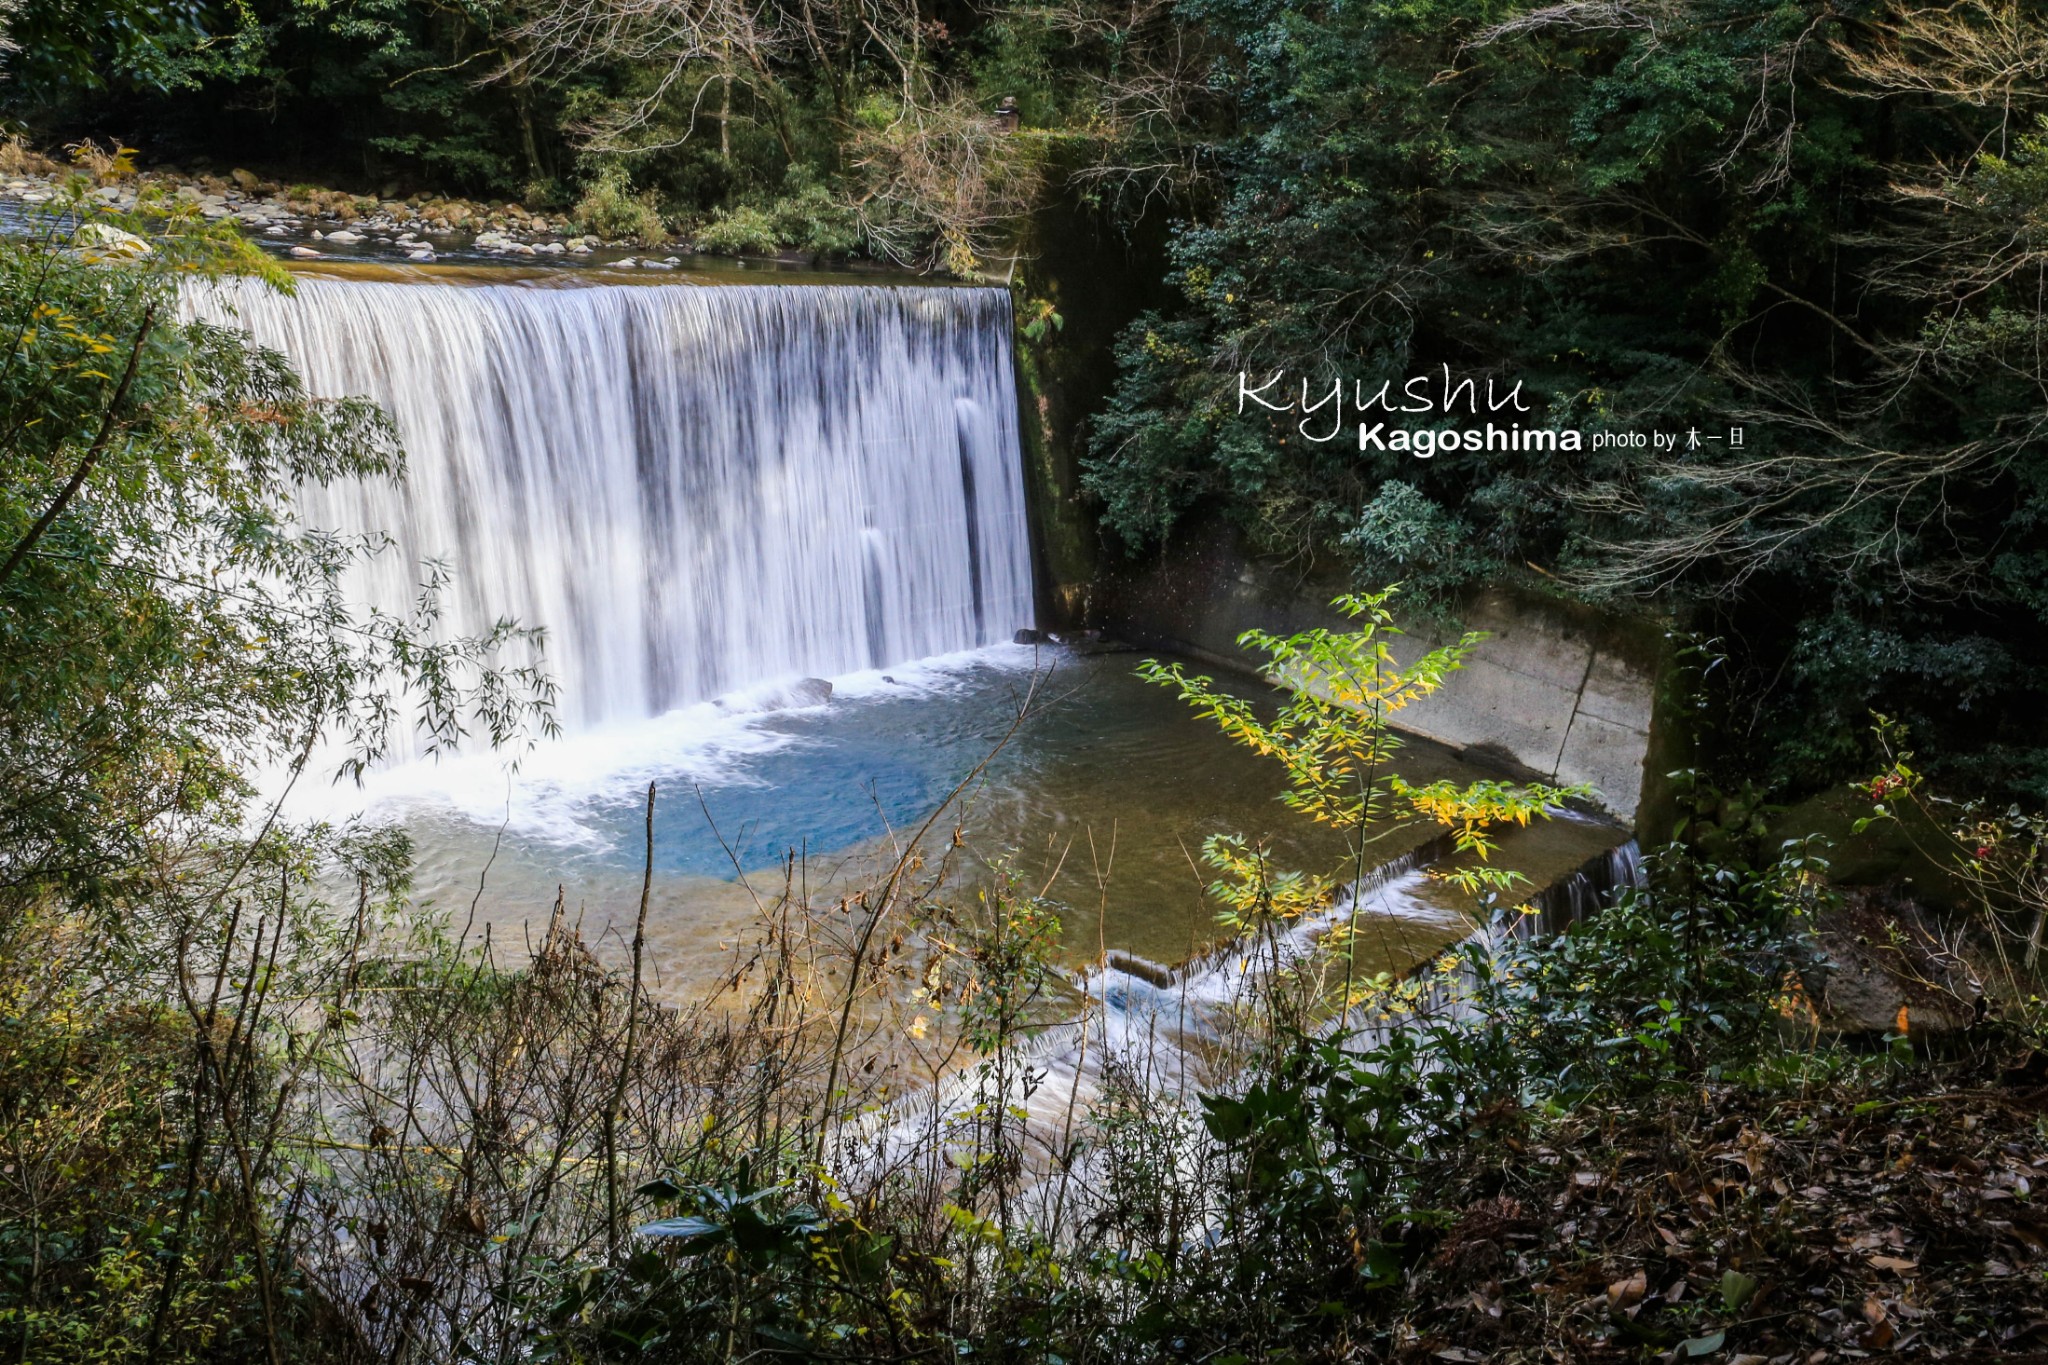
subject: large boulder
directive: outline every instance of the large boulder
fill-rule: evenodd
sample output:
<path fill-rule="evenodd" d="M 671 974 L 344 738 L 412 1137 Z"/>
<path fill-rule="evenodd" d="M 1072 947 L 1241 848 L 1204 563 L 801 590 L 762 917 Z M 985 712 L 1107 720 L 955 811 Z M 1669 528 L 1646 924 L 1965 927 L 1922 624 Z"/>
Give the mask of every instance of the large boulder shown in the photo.
<path fill-rule="evenodd" d="M 1937 1035 L 1965 1028 L 1984 1016 L 1987 1005 L 1982 979 L 1959 950 L 1959 937 L 1899 887 L 1852 889 L 1839 908 L 1823 916 L 1815 934 L 1827 964 L 1810 975 L 1808 985 L 1822 1030 L 1839 1035 Z"/>

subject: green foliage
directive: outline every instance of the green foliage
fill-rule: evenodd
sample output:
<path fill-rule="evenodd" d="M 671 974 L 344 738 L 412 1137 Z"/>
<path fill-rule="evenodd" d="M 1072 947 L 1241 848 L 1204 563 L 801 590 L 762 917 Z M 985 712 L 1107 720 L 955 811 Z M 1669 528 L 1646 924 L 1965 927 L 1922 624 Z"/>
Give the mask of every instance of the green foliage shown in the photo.
<path fill-rule="evenodd" d="M 572 211 L 573 219 L 583 230 L 608 239 L 633 241 L 651 245 L 666 240 L 667 232 L 651 192 L 634 194 L 627 171 L 615 164 L 604 168 L 588 186 Z"/>
<path fill-rule="evenodd" d="M 1005 875 L 979 895 L 979 913 L 966 923 L 958 943 L 959 967 L 966 975 L 957 988 L 963 1036 L 978 1053 L 990 1057 L 1014 1042 L 1030 1020 L 1032 1012 L 1058 974 L 1053 961 L 1060 942 L 1061 924 L 1058 906 L 1028 894 L 1014 875 Z"/>
<path fill-rule="evenodd" d="M 857 214 L 831 192 L 830 187 L 818 182 L 798 177 L 792 192 L 775 201 L 768 210 L 777 242 L 819 257 L 843 257 L 855 254 L 862 242 Z"/>
<path fill-rule="evenodd" d="M 220 12 L 204 0 L 185 0 L 181 3 L 80 3 L 76 0 L 30 0 L 9 12 L 7 27 L 10 40 L 10 77 L 30 92 L 44 98 L 59 98 L 78 92 L 95 92 L 120 83 L 163 92 L 191 83 L 195 77 L 193 58 L 207 40 Z"/>
<path fill-rule="evenodd" d="M 1402 740 L 1391 727 L 1398 712 L 1438 691 L 1484 636 L 1470 631 L 1456 643 L 1424 652 L 1404 666 L 1393 654 L 1392 640 L 1401 635 L 1388 605 L 1397 589 L 1340 597 L 1331 605 L 1360 625 L 1352 631 L 1316 629 L 1281 638 L 1256 629 L 1240 636 L 1239 645 L 1265 656 L 1262 672 L 1287 690 L 1290 698 L 1271 721 L 1263 720 L 1255 703 L 1187 674 L 1183 665 L 1148 661 L 1139 672 L 1147 680 L 1170 687 L 1234 741 L 1281 763 L 1289 785 L 1281 800 L 1292 809 L 1347 835 L 1354 875 L 1363 875 L 1369 846 L 1408 822 L 1425 821 L 1448 830 L 1455 848 L 1483 860 L 1471 876 L 1496 891 L 1508 883 L 1483 862 L 1495 845 L 1489 830 L 1502 823 L 1519 824 L 1588 789 L 1537 784 L 1519 788 L 1496 782 L 1411 784 L 1393 769 Z M 1246 928 L 1277 907 L 1269 898 L 1279 882 L 1266 879 L 1262 864 L 1245 859 L 1239 845 L 1211 840 L 1211 865 L 1240 872 L 1239 883 L 1223 892 Z M 1321 894 L 1324 882 L 1290 884 L 1287 918 L 1300 913 L 1303 896 Z"/>
<path fill-rule="evenodd" d="M 1645 858 L 1646 887 L 1625 889 L 1594 920 L 1552 937 L 1504 943 L 1504 951 L 1486 964 L 1479 996 L 1510 1028 L 1531 1099 L 1560 1096 L 1576 1099 L 1603 1088 L 1623 1090 L 1751 1061 L 1775 1036 L 1777 1022 L 1798 1012 L 1795 1002 L 1820 961 L 1810 937 L 1815 916 L 1834 902 L 1817 839 L 1789 840 L 1773 862 L 1709 861 L 1692 845 L 1677 842 Z"/>
<path fill-rule="evenodd" d="M 47 137 L 98 130 L 108 98 L 150 133 L 152 156 L 203 156 L 238 165 L 284 165 L 392 193 L 414 187 L 521 196 L 528 207 L 584 202 L 579 215 L 600 234 L 654 240 L 659 234 L 642 202 L 678 222 L 710 219 L 711 250 L 762 253 L 788 247 L 826 258 L 868 251 L 906 263 L 974 268 L 1028 204 L 983 204 L 987 173 L 1028 159 L 1025 139 L 997 145 L 985 114 L 1003 94 L 1020 99 L 1028 119 L 1087 123 L 1098 111 L 1096 77 L 1119 58 L 1114 8 L 1080 42 L 1042 16 L 821 11 L 807 5 L 744 17 L 712 9 L 666 16 L 610 0 L 579 10 L 490 0 L 199 0 L 167 6 L 82 6 L 66 0 L 35 0 L 14 20 L 20 43 L 0 104 Z M 1020 201 L 1037 182 L 1026 176 L 1000 192 Z M 573 167 L 606 166 L 579 186 Z M 773 219 L 771 244 L 755 213 Z"/>
<path fill-rule="evenodd" d="M 1213 82 L 1234 120 L 1200 146 L 1216 195 L 1179 225 L 1171 248 L 1178 304 L 1133 323 L 1118 346 L 1119 385 L 1094 429 L 1085 477 L 1106 525 L 1134 550 L 1163 543 L 1197 510 L 1230 518 L 1264 551 L 1352 558 L 1365 582 L 1401 576 L 1424 594 L 1532 564 L 1589 597 L 1652 593 L 1738 627 L 1728 704 L 1761 720 L 1714 759 L 1802 789 L 1846 777 L 1869 758 L 1861 716 L 1873 704 L 1908 715 L 1951 777 L 2016 795 L 2042 790 L 2042 531 L 2048 491 L 2039 426 L 2041 263 L 2045 101 L 2036 93 L 2008 112 L 1972 96 L 2007 20 L 1977 5 L 1926 13 L 1884 8 L 1862 27 L 1817 4 L 1685 3 L 1646 27 L 1594 25 L 1569 8 L 1511 12 L 1469 0 L 1290 5 L 1189 0 L 1178 11 L 1214 49 Z M 1683 450 L 1500 451 L 1428 461 L 1354 447 L 1349 423 L 1239 406 L 1236 387 L 1284 371 L 1277 397 L 1365 392 L 1418 375 L 1519 383 L 1533 410 L 1520 425 L 1720 437 Z M 1450 420 L 1471 430 L 1500 419 L 1481 412 Z"/>
<path fill-rule="evenodd" d="M 1955 884 L 1964 891 L 1979 930 L 1986 934 L 2009 975 L 2015 963 L 2024 975 L 2038 970 L 2044 945 L 2048 945 L 2048 812 L 2021 804 L 1945 797 L 1929 786 L 1908 744 L 1909 728 L 1892 717 L 1873 713 L 1874 735 L 1885 764 L 1880 772 L 1858 785 L 1870 802 L 1870 813 L 1853 824 L 1857 835 L 1874 825 L 1887 824 L 1903 829 L 1929 861 L 1946 868 Z M 2038 1028 L 2040 996 L 2030 991 L 2019 1013 L 2023 1021 Z M 1919 816 L 1908 825 L 1907 814 Z"/>
<path fill-rule="evenodd" d="M 291 510 L 295 486 L 397 475 L 403 463 L 386 416 L 366 401 L 312 399 L 285 362 L 237 330 L 184 320 L 178 293 L 236 273 L 288 289 L 289 279 L 232 231 L 149 197 L 130 218 L 101 213 L 80 179 L 30 230 L 0 243 L 0 825 L 0 1124 L 19 1167 L 0 1226 L 8 1337 L 25 1359 L 252 1359 L 295 1334 L 306 1305 L 282 1292 L 269 1252 L 268 1188 L 288 1088 L 273 1070 L 293 1048 L 256 1025 L 272 986 L 303 957 L 333 972 L 352 962 L 403 871 L 403 842 L 320 826 L 293 829 L 254 797 L 261 772 L 296 780 L 317 765 L 356 774 L 401 738 L 432 752 L 478 736 L 503 744 L 546 720 L 552 687 L 537 665 L 538 635 L 505 621 L 476 638 L 442 631 L 435 606 L 447 571 L 427 564 L 415 612 L 405 620 L 348 606 L 339 575 L 383 542 L 307 529 Z M 305 891 L 321 867 L 361 888 L 354 926 Z"/>
<path fill-rule="evenodd" d="M 473 727 L 507 741 L 550 692 L 531 663 L 499 671 L 488 662 L 502 650 L 530 650 L 539 637 L 505 622 L 479 639 L 433 639 L 441 571 L 429 565 L 414 619 L 351 612 L 339 599 L 339 574 L 379 542 L 309 532 L 294 522 L 287 495 L 294 484 L 396 474 L 401 461 L 386 418 L 371 403 L 311 400 L 279 355 L 253 348 L 239 331 L 180 320 L 175 291 L 229 270 L 284 278 L 234 234 L 181 217 L 113 220 L 74 200 L 33 239 L 0 243 L 0 427 L 6 473 L 0 492 L 0 706 L 0 821 L 8 850 L 0 884 L 0 914 L 61 883 L 72 895 L 114 895 L 130 875 L 163 876 L 150 851 L 156 837 L 226 838 L 250 792 L 246 773 L 301 764 L 321 740 L 344 741 L 355 772 L 384 752 L 401 726 L 413 726 L 427 749 L 454 743 Z M 402 718 L 393 703 L 392 683 L 412 690 L 417 710 Z"/>
<path fill-rule="evenodd" d="M 779 249 L 781 242 L 775 219 L 765 210 L 743 205 L 722 213 L 695 233 L 695 244 L 699 250 L 715 254 L 744 255 L 772 255 Z"/>
<path fill-rule="evenodd" d="M 1401 581 L 1405 589 L 1427 602 L 1441 599 L 1485 574 L 1488 567 L 1484 555 L 1473 547 L 1473 530 L 1459 517 L 1442 509 L 1412 484 L 1390 479 L 1360 512 L 1355 527 L 1339 536 L 1338 543 L 1355 558 L 1354 576 L 1361 582 Z"/>
<path fill-rule="evenodd" d="M 164 1336 L 176 1344 L 161 1358 L 184 1361 L 253 1355 L 258 1331 L 251 1311 L 252 1270 L 244 1254 L 216 1255 L 216 1239 L 179 1235 L 183 1189 L 175 1137 L 184 1117 L 178 1096 L 191 1046 L 190 1024 L 167 1007 L 109 1009 L 82 978 L 61 970 L 74 927 L 38 918 L 21 922 L 0 951 L 0 1094 L 6 1095 L 4 1124 L 35 1124 L 33 1147 L 10 1147 L 18 1188 L 35 1192 L 31 1218 L 0 1218 L 0 1337 L 30 1358 L 56 1365 L 142 1357 L 166 1264 L 179 1262 L 183 1284 L 168 1306 Z M 201 1191 L 191 1217 L 212 1229 L 229 1231 L 236 1215 L 235 1193 L 225 1188 Z"/>
<path fill-rule="evenodd" d="M 1055 308 L 1050 300 L 1041 298 L 1032 300 L 1018 311 L 1018 331 L 1028 340 L 1034 343 L 1043 342 L 1064 329 L 1065 319 Z"/>
<path fill-rule="evenodd" d="M 1218 1154 L 1216 1221 L 1201 1245 L 1184 1251 L 1168 1273 L 1137 1279 L 1152 1300 L 1124 1331 L 1142 1346 L 1323 1359 L 1409 1311 L 1405 1292 L 1449 1223 L 1527 1154 L 1544 1121 L 1587 1103 L 1654 1105 L 1650 1097 L 1692 1096 L 1714 1075 L 1746 1073 L 1778 1043 L 1787 974 L 1813 966 L 1805 928 L 1825 893 L 1813 851 L 1796 842 L 1764 866 L 1710 862 L 1677 844 L 1650 858 L 1650 884 L 1561 934 L 1519 937 L 1511 917 L 1497 919 L 1494 936 L 1469 941 L 1419 1002 L 1369 1024 L 1293 1033 L 1236 1088 L 1202 1096 L 1202 1123 Z"/>

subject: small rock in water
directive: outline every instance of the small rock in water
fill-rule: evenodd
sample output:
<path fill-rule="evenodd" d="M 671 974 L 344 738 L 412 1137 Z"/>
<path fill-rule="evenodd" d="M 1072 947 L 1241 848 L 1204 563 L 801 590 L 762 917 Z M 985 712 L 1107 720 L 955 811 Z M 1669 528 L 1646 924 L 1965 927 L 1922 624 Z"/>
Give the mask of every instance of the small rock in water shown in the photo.
<path fill-rule="evenodd" d="M 302 245 L 295 245 L 289 249 L 289 256 L 300 259 L 320 258 L 324 254 L 310 247 Z"/>
<path fill-rule="evenodd" d="M 327 234 L 326 240 L 343 244 L 353 244 L 363 240 L 363 234 L 347 229 L 342 229 Z"/>
<path fill-rule="evenodd" d="M 428 262 L 435 259 L 435 253 L 430 249 L 420 249 L 408 253 L 408 259 L 417 262 Z"/>
<path fill-rule="evenodd" d="M 1043 645 L 1052 643 L 1051 638 L 1046 632 L 1030 628 L 1017 630 L 1013 637 L 1013 643 L 1021 645 Z"/>
<path fill-rule="evenodd" d="M 1175 973 L 1170 967 L 1133 955 L 1112 950 L 1106 957 L 1105 965 L 1108 969 L 1122 972 L 1162 990 L 1170 989 L 1174 984 Z"/>
<path fill-rule="evenodd" d="M 833 684 L 827 680 L 816 678 L 804 678 L 789 689 L 790 704 L 798 706 L 816 706 L 826 704 L 832 696 Z"/>
<path fill-rule="evenodd" d="M 615 267 L 620 268 L 636 268 L 639 263 L 635 258 L 627 257 L 614 263 Z"/>

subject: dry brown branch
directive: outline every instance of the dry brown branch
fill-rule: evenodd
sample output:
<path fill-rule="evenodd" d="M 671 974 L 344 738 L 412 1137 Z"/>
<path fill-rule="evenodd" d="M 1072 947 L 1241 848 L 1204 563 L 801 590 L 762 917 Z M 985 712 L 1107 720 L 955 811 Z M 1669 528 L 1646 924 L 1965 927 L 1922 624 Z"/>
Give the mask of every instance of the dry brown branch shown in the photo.
<path fill-rule="evenodd" d="M 1603 482 L 1584 489 L 1574 499 L 1599 524 L 1627 525 L 1629 532 L 1593 543 L 1599 558 L 1573 576 L 1592 591 L 1648 594 L 1681 583 L 1697 569 L 1712 566 L 1716 594 L 1732 598 L 1758 573 L 1794 561 L 1824 564 L 1843 581 L 1883 581 L 1914 595 L 1951 600 L 1982 593 L 1990 551 L 1950 494 L 1992 480 L 2048 433 L 2048 411 L 1980 440 L 1924 447 L 1879 440 L 1819 412 L 1805 396 L 1787 386 L 1753 376 L 1730 376 L 1745 385 L 1752 401 L 1729 414 L 1732 421 L 1771 431 L 1783 452 L 1732 461 L 1675 455 L 1652 463 L 1629 483 Z M 1675 504 L 1689 509 L 1682 518 L 1663 510 Z"/>
<path fill-rule="evenodd" d="M 863 187 L 857 206 L 862 230 L 877 256 L 905 264 L 935 264 L 965 275 L 999 252 L 1012 226 L 1034 203 L 1041 177 L 1041 157 L 1032 140 L 1003 134 L 975 104 L 958 98 L 942 105 L 906 109 L 888 128 L 861 131 L 850 144 L 849 159 Z"/>
<path fill-rule="evenodd" d="M 1851 82 L 1842 87 L 1847 93 L 1874 98 L 1900 94 L 1919 94 L 1972 107 L 2008 109 L 2048 98 L 2048 32 L 2039 13 L 2015 0 L 1964 0 L 1944 7 L 1909 10 L 1860 34 L 1835 38 L 1830 44 Z"/>
<path fill-rule="evenodd" d="M 1678 13 L 1675 5 L 1664 3 L 1629 3 L 1625 0 L 1567 0 L 1563 3 L 1538 7 L 1510 17 L 1486 28 L 1467 45 L 1474 49 L 1533 34 L 1555 31 L 1576 33 L 1630 31 L 1646 32 L 1654 43 L 1661 31 L 1677 20 Z"/>

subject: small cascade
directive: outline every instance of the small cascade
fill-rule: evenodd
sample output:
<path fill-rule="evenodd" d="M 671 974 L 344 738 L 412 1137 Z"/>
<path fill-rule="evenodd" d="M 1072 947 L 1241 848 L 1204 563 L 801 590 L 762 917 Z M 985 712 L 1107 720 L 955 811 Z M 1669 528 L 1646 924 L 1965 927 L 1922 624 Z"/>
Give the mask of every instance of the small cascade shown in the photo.
<path fill-rule="evenodd" d="M 1205 1061 L 1232 1036 L 1236 1009 L 1270 975 L 1307 961 L 1324 935 L 1357 913 L 1442 927 L 1444 943 L 1486 936 L 1429 898 L 1429 867 L 1454 851 L 1447 835 L 1374 870 L 1321 914 L 1303 919 L 1276 939 L 1235 941 L 1174 969 L 1117 951 L 1073 981 L 1080 1008 L 1072 1021 L 1048 1027 L 1015 1049 L 1012 1092 L 1002 1099 L 988 1093 L 986 1077 L 965 1071 L 845 1129 L 840 1156 L 851 1167 L 881 1170 L 916 1161 L 939 1161 L 948 1147 L 971 1137 L 973 1115 L 1000 1101 L 1023 1114 L 1025 1158 L 1043 1172 L 1065 1163 L 1074 1128 L 1114 1086 L 1135 1087 L 1185 1109 L 1205 1083 Z M 1540 915 L 1517 917 L 1514 933 L 1554 932 L 1611 904 L 1615 891 L 1644 884 L 1639 846 L 1633 838 L 1606 850 L 1537 894 Z M 1455 974 L 1425 987 L 1427 1008 L 1457 1008 L 1468 979 Z M 1389 1025 L 1356 1021 L 1369 1033 Z"/>
<path fill-rule="evenodd" d="M 1548 886 L 1534 899 L 1540 913 L 1523 917 L 1514 930 L 1520 937 L 1559 933 L 1612 904 L 1616 893 L 1626 889 L 1640 889 L 1645 883 L 1639 842 L 1632 838 L 1584 862 L 1579 868 Z"/>
<path fill-rule="evenodd" d="M 1418 925 L 1432 941 L 1454 940 L 1465 926 L 1460 916 L 1429 899 L 1429 865 L 1452 852 L 1447 836 L 1429 841 L 1373 870 L 1319 914 L 1304 917 L 1273 939 L 1239 939 L 1175 968 L 1117 952 L 1071 980 L 1080 1008 L 1074 1021 L 1049 1026 L 1015 1049 L 1017 1084 L 1004 1102 L 1023 1113 L 1026 1156 L 1050 1168 L 1077 1120 L 1086 1116 L 1114 1085 L 1135 1086 L 1174 1104 L 1189 1105 L 1203 1082 L 1205 1059 L 1234 1030 L 1236 1007 L 1249 1001 L 1262 982 L 1313 957 L 1319 940 L 1358 914 Z M 967 1070 L 847 1128 L 842 1135 L 841 1159 L 855 1167 L 882 1171 L 910 1161 L 933 1160 L 972 1127 L 972 1116 L 994 1101 L 982 1076 Z"/>

